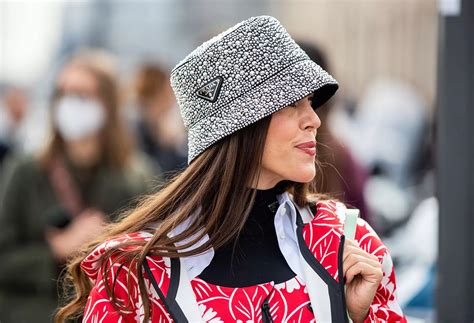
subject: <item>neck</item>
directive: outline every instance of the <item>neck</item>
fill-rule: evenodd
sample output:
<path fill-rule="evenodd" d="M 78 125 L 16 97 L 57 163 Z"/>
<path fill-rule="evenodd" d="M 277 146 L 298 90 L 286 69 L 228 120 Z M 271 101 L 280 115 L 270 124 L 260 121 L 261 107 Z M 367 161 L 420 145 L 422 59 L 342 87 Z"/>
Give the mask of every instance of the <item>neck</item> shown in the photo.
<path fill-rule="evenodd" d="M 201 279 L 220 286 L 237 287 L 250 286 L 271 281 L 278 283 L 286 281 L 295 275 L 289 267 L 279 248 L 275 226 L 275 215 L 278 205 L 277 195 L 282 193 L 287 183 L 281 182 L 266 190 L 256 188 L 255 202 L 241 231 L 239 237 L 217 249 L 211 263 L 200 275 Z"/>
<path fill-rule="evenodd" d="M 279 183 L 283 181 L 284 179 L 272 172 L 271 172 L 264 168 L 262 168 L 258 179 L 256 184 L 254 183 L 255 184 L 251 187 L 260 190 L 265 190 L 270 189 L 274 187 Z"/>
<path fill-rule="evenodd" d="M 289 182 L 285 180 L 281 180 L 283 181 L 275 182 L 276 183 L 266 185 L 260 184 L 250 187 L 252 189 L 256 190 L 258 195 L 259 192 L 272 191 L 277 195 L 281 194 L 285 191 L 289 184 Z"/>

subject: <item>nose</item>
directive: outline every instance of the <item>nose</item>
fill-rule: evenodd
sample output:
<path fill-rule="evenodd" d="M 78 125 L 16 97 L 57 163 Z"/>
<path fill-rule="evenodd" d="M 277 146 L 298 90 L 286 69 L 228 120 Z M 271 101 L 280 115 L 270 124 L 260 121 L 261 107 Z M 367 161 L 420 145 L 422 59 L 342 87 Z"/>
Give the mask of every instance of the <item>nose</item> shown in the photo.
<path fill-rule="evenodd" d="M 314 110 L 309 103 L 305 105 L 302 121 L 302 128 L 305 130 L 309 130 L 314 131 L 314 135 L 316 135 L 316 131 L 321 125 L 321 121 L 315 110 Z"/>

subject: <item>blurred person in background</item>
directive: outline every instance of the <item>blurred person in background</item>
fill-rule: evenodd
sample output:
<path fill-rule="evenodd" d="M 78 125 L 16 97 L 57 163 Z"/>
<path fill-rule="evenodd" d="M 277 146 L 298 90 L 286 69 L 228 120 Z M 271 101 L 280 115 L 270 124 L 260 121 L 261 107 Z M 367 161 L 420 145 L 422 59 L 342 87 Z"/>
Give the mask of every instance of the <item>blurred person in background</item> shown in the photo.
<path fill-rule="evenodd" d="M 91 50 L 79 53 L 68 62 L 59 74 L 51 104 L 52 137 L 46 148 L 39 156 L 21 158 L 5 175 L 5 185 L 0 203 L 0 319 L 1 323 L 16 322 L 49 322 L 57 304 L 56 282 L 60 269 L 67 258 L 76 252 L 81 245 L 100 233 L 105 223 L 113 219 L 115 212 L 130 205 L 137 196 L 148 191 L 152 173 L 145 160 L 133 153 L 131 139 L 124 126 L 119 109 L 119 92 L 114 62 L 111 56 L 102 51 Z"/>
<path fill-rule="evenodd" d="M 329 120 L 330 116 L 330 112 L 334 110 L 334 101 L 330 101 L 318 109 L 318 115 L 323 123 L 318 131 L 318 157 L 321 169 L 317 174 L 318 182 L 318 191 L 332 196 L 347 204 L 360 210 L 362 217 L 372 225 L 372 220 L 365 199 L 364 190 L 368 175 L 366 169 L 354 158 L 350 149 L 346 147 L 338 137 L 337 129 L 331 128 Z M 331 72 L 326 55 L 319 46 L 303 41 L 299 41 L 298 43 L 311 59 L 327 71 Z"/>
<path fill-rule="evenodd" d="M 374 225 L 390 250 L 397 270 L 397 279 L 399 283 L 398 298 L 402 307 L 411 315 L 424 317 L 433 309 L 438 247 L 438 202 L 435 196 L 434 162 L 434 134 L 436 130 L 430 117 L 426 102 L 421 94 L 406 81 L 394 78 L 373 80 L 352 115 L 341 129 L 341 135 L 356 157 L 369 171 L 365 191 L 368 206 L 372 212 Z"/>
<path fill-rule="evenodd" d="M 28 110 L 28 102 L 29 100 L 27 91 L 19 87 L 5 85 L 3 90 L 0 91 L 0 166 L 1 168 L 7 156 L 14 154 L 20 147 L 22 140 L 22 133 L 23 123 Z"/>
<path fill-rule="evenodd" d="M 187 163 L 187 159 L 186 136 L 184 126 L 179 115 L 179 110 L 170 84 L 168 72 L 163 68 L 157 64 L 143 64 L 139 70 L 136 76 L 134 87 L 137 104 L 138 114 L 139 114 L 136 127 L 137 136 L 141 148 L 155 163 L 155 167 L 169 174 L 185 167 Z"/>
<path fill-rule="evenodd" d="M 429 117 L 426 103 L 421 95 L 408 83 L 398 79 L 376 79 L 369 85 L 366 92 L 358 104 L 351 121 L 350 127 L 346 127 L 345 139 L 355 156 L 370 172 L 365 191 L 369 208 L 374 216 L 375 225 L 381 234 L 389 235 L 392 230 L 406 221 L 420 201 L 433 193 L 434 181 L 424 175 L 430 174 L 429 160 L 426 155 L 427 140 L 429 132 Z"/>

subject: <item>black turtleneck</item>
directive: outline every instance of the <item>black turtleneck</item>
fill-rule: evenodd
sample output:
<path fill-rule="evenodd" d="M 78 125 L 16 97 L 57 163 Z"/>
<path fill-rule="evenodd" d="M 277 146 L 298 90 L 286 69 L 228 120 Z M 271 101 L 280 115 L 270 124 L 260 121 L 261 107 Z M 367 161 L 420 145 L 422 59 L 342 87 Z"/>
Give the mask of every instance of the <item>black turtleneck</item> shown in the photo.
<path fill-rule="evenodd" d="M 278 203 L 276 195 L 281 193 L 281 186 L 278 185 L 268 190 L 257 190 L 255 203 L 239 237 L 215 251 L 215 255 L 210 264 L 201 274 L 200 278 L 214 285 L 232 287 L 242 287 L 255 285 L 272 281 L 278 283 L 286 281 L 295 276 L 294 272 L 289 267 L 279 248 L 274 222 L 274 218 Z"/>

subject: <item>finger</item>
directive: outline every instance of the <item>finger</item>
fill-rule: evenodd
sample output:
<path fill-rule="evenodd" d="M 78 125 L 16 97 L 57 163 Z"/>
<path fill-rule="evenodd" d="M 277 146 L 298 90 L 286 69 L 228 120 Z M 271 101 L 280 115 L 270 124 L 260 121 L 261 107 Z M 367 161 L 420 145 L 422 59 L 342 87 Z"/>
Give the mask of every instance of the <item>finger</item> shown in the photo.
<path fill-rule="evenodd" d="M 365 263 L 375 268 L 382 268 L 381 264 L 378 261 L 371 258 L 368 258 L 363 255 L 352 253 L 346 259 L 343 263 L 343 275 L 347 277 L 347 273 L 348 269 L 352 267 L 358 263 Z"/>
<path fill-rule="evenodd" d="M 346 245 L 348 246 L 344 246 L 343 255 L 343 259 L 347 257 L 348 255 L 353 253 L 360 254 L 364 254 L 364 251 L 360 248 L 356 246 L 350 245 Z"/>
<path fill-rule="evenodd" d="M 346 246 L 343 253 L 343 261 L 351 254 L 358 254 L 367 258 L 375 261 L 379 261 L 378 257 L 369 253 L 358 247 L 352 246 Z"/>
<path fill-rule="evenodd" d="M 345 239 L 345 245 L 347 245 L 360 246 L 359 242 L 356 240 L 349 239 Z"/>
<path fill-rule="evenodd" d="M 343 260 L 343 266 L 350 266 L 358 262 L 365 262 L 370 264 L 373 266 L 377 267 L 381 267 L 381 263 L 376 259 L 375 259 L 369 255 L 363 253 L 353 252 L 354 253 L 349 253 Z"/>
<path fill-rule="evenodd" d="M 347 261 L 351 255 L 357 255 L 364 259 L 368 259 L 366 260 L 369 261 L 380 264 L 381 262 L 378 257 L 375 256 L 367 253 L 363 251 L 357 250 L 348 250 L 348 252 L 343 255 L 342 261 L 343 263 Z"/>
<path fill-rule="evenodd" d="M 357 245 L 351 242 L 348 242 L 348 243 L 344 245 L 343 257 L 343 261 L 349 254 L 354 253 L 362 255 L 366 255 L 365 256 L 374 260 L 379 261 L 379 258 L 376 256 L 367 252 L 361 248 Z"/>
<path fill-rule="evenodd" d="M 349 268 L 346 273 L 346 284 L 350 284 L 357 275 L 361 275 L 363 279 L 374 284 L 379 284 L 382 279 L 383 275 L 382 268 L 374 267 L 367 263 L 362 262 L 358 262 Z"/>

